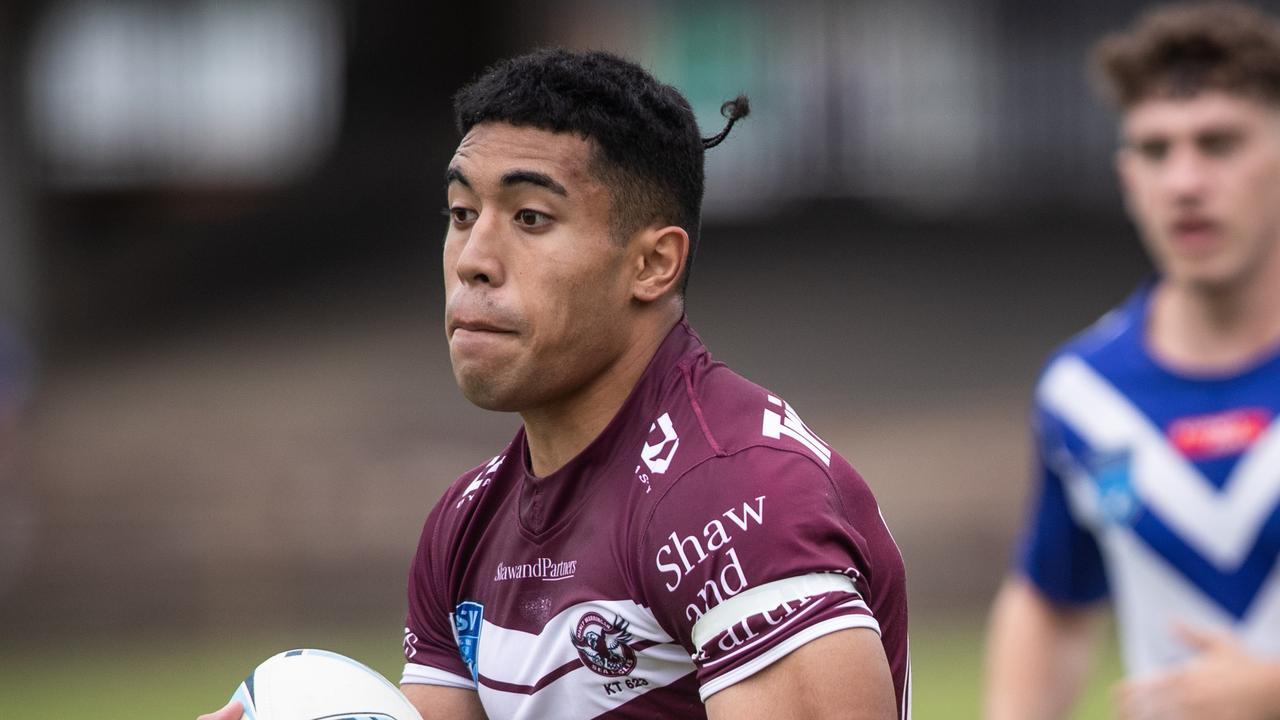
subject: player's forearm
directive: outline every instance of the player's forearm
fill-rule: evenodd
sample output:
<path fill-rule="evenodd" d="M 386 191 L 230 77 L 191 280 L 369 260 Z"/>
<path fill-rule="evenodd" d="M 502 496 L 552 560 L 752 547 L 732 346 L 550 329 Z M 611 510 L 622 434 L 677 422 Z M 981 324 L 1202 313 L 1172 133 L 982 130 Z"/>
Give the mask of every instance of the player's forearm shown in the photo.
<path fill-rule="evenodd" d="M 711 696 L 706 703 L 707 716 L 712 720 L 776 720 L 780 718 L 814 720 L 836 719 L 851 720 L 891 720 L 897 716 L 892 675 L 878 634 L 866 628 L 850 628 L 820 637 L 807 643 L 763 670 Z"/>
<path fill-rule="evenodd" d="M 423 720 L 485 720 L 486 716 L 475 691 L 455 688 L 422 684 L 401 684 L 401 690 L 418 711 Z"/>
<path fill-rule="evenodd" d="M 985 720 L 1059 720 L 1066 717 L 1079 696 L 1091 668 L 1098 637 L 1099 613 L 1091 610 L 1062 610 L 1050 604 L 1024 580 L 1015 578 L 1005 582 L 994 603 L 988 635 L 984 711 Z"/>

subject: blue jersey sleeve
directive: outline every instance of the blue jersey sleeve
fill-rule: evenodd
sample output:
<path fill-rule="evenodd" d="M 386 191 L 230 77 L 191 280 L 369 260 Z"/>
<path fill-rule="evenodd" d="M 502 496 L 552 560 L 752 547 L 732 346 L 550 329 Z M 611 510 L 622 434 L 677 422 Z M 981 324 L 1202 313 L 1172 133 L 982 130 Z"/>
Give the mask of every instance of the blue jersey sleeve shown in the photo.
<path fill-rule="evenodd" d="M 1064 481 L 1049 459 L 1057 446 L 1057 423 L 1042 411 L 1036 418 L 1036 468 L 1039 479 L 1030 510 L 1030 515 L 1018 548 L 1015 560 L 1017 569 L 1053 602 L 1076 605 L 1095 602 L 1107 596 L 1108 586 L 1102 556 L 1093 533 L 1078 521 L 1070 506 Z"/>

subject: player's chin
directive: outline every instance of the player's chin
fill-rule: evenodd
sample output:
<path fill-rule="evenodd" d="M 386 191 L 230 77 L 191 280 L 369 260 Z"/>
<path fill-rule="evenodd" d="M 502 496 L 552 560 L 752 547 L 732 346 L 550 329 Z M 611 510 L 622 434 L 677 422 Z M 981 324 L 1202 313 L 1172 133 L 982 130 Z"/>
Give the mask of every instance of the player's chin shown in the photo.
<path fill-rule="evenodd" d="M 455 378 L 462 393 L 467 400 L 481 409 L 499 412 L 517 412 L 521 405 L 516 393 L 512 392 L 510 385 L 498 373 L 482 371 L 479 367 L 461 367 L 455 362 Z"/>
<path fill-rule="evenodd" d="M 1249 269 L 1247 265 L 1237 262 L 1228 257 L 1215 257 L 1172 263 L 1166 269 L 1166 276 L 1182 285 L 1206 292 L 1220 292 L 1238 285 L 1248 274 Z"/>

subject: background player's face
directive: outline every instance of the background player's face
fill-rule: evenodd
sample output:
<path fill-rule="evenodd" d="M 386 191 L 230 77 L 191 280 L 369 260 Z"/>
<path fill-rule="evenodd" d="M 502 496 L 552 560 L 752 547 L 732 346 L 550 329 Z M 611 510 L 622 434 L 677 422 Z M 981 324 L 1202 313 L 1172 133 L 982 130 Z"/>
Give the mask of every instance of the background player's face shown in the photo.
<path fill-rule="evenodd" d="M 446 329 L 455 376 L 465 396 L 478 406 L 491 410 L 524 411 L 560 401 L 607 371 L 625 350 L 631 297 L 626 275 L 625 248 L 610 236 L 610 194 L 590 170 L 594 144 L 577 136 L 499 123 L 476 125 L 462 140 L 451 162 L 448 200 L 451 217 L 445 241 L 443 262 L 446 296 Z"/>
<path fill-rule="evenodd" d="M 1124 113 L 1122 146 L 1117 161 L 1129 210 L 1157 267 L 1168 281 L 1216 289 L 1240 283 L 1274 254 L 1280 232 L 1280 110 L 1255 100 L 1218 91 L 1206 91 L 1186 99 L 1155 97 L 1141 101 Z"/>

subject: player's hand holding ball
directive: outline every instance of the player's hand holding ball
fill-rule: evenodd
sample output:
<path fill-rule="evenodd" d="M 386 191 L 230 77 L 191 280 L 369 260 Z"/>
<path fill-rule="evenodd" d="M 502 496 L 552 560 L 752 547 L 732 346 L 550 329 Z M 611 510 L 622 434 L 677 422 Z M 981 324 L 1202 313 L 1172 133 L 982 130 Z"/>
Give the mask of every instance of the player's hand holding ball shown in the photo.
<path fill-rule="evenodd" d="M 197 720 L 240 720 L 243 714 L 243 707 L 239 701 L 231 700 L 228 704 L 218 711 L 198 716 Z"/>

